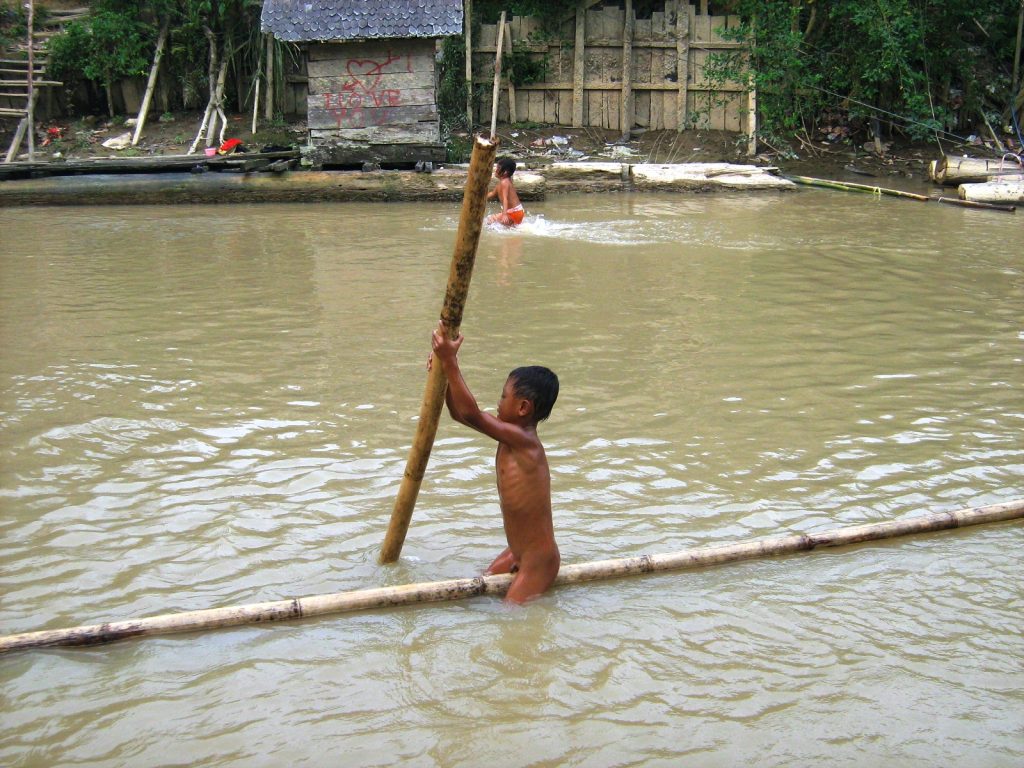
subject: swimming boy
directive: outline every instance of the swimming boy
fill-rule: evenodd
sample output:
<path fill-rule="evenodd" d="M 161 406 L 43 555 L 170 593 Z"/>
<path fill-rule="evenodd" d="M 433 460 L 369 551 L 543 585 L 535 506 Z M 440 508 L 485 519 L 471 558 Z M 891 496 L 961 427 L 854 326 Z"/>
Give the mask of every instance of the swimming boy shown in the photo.
<path fill-rule="evenodd" d="M 487 200 L 498 199 L 503 207 L 501 213 L 491 215 L 487 218 L 486 223 L 498 223 L 508 227 L 515 227 L 522 223 L 525 216 L 525 212 L 512 181 L 513 176 L 517 167 L 515 161 L 507 157 L 502 157 L 496 162 L 494 168 L 494 176 L 498 181 L 496 187 L 488 193 Z"/>
<path fill-rule="evenodd" d="M 495 416 L 481 410 L 466 384 L 461 373 L 457 356 L 464 339 L 461 334 L 451 341 L 442 322 L 433 333 L 430 366 L 434 357 L 440 362 L 448 380 L 446 403 L 452 418 L 496 440 L 498 444 L 495 460 L 498 492 L 508 547 L 487 568 L 484 575 L 510 573 L 515 574 L 505 598 L 507 602 L 521 604 L 540 595 L 551 585 L 559 570 L 560 556 L 553 534 L 549 468 L 544 448 L 537 434 L 537 424 L 548 417 L 558 395 L 558 378 L 552 371 L 540 366 L 517 368 L 510 373 L 504 385 Z"/>

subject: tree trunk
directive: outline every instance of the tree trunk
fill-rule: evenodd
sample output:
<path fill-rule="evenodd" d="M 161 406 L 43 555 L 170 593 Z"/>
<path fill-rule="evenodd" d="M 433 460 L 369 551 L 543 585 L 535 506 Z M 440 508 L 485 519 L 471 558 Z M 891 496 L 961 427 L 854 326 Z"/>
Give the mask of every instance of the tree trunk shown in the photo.
<path fill-rule="evenodd" d="M 942 159 L 932 162 L 929 168 L 929 175 L 933 182 L 945 185 L 955 186 L 965 183 L 981 183 L 989 181 L 993 177 L 1007 177 L 1021 174 L 1024 170 L 1020 165 L 1014 165 L 1007 161 L 992 159 L 962 157 L 954 155 L 945 155 Z"/>

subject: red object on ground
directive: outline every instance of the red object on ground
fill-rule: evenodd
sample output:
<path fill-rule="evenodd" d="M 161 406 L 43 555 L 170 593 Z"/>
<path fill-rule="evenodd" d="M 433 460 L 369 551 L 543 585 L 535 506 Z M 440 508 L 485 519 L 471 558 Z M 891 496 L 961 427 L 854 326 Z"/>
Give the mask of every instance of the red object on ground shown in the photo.
<path fill-rule="evenodd" d="M 218 154 L 228 154 L 233 152 L 241 146 L 242 142 L 238 138 L 233 138 L 225 141 L 217 150 Z"/>

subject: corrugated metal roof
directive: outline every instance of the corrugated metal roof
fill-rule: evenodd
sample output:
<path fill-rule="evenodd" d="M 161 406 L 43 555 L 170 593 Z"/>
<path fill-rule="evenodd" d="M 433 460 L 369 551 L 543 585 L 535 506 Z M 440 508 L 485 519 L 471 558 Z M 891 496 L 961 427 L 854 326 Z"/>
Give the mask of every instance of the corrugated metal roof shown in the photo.
<path fill-rule="evenodd" d="M 388 2 L 360 0 L 264 0 L 260 25 L 264 32 L 272 32 L 276 38 L 289 42 L 421 37 L 426 39 L 462 34 L 463 16 L 462 0 L 392 0 Z"/>

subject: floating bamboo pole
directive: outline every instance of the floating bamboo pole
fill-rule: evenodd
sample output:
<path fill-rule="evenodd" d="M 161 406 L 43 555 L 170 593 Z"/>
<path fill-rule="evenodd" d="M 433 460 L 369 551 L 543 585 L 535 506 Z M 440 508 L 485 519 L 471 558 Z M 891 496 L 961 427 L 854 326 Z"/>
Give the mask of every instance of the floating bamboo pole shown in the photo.
<path fill-rule="evenodd" d="M 483 222 L 488 184 L 491 176 L 497 145 L 492 135 L 491 141 L 479 136 L 475 140 L 463 198 L 462 210 L 441 317 L 451 338 L 458 335 Z M 444 402 L 447 383 L 442 366 L 434 365 L 429 372 L 415 437 L 379 559 L 381 563 L 393 563 L 399 557 L 429 458 Z"/>
<path fill-rule="evenodd" d="M 938 197 L 937 202 L 970 208 L 990 210 L 1013 213 L 1017 208 L 1013 205 L 1008 205 L 975 201 L 963 200 L 958 198 Z"/>
<path fill-rule="evenodd" d="M 801 176 L 786 176 L 786 178 L 796 183 L 813 186 L 836 189 L 846 191 L 865 192 L 880 195 L 886 195 L 926 202 L 930 200 L 929 196 L 870 185 L 867 185 Z"/>
<path fill-rule="evenodd" d="M 480 595 L 504 595 L 513 577 L 503 574 L 328 594 L 255 604 L 202 610 L 62 629 L 33 632 L 0 637 L 0 653 L 38 647 L 94 645 L 129 638 L 295 619 L 428 602 L 452 601 Z M 563 566 L 553 584 L 560 585 L 632 575 L 696 568 L 812 550 L 819 547 L 834 547 L 915 534 L 1024 518 L 1024 498 L 1003 503 L 811 533 L 792 534 L 722 545 L 705 546 L 668 554 L 648 555 Z"/>

